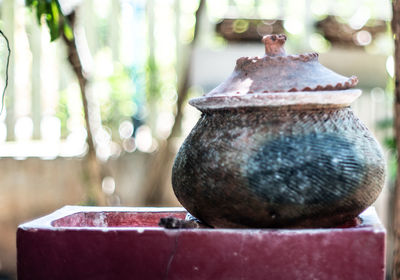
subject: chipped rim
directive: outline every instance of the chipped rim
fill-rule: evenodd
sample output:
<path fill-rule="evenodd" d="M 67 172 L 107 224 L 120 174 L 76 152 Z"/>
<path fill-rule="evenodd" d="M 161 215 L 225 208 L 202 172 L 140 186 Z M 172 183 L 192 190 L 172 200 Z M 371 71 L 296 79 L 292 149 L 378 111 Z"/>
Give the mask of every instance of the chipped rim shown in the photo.
<path fill-rule="evenodd" d="M 261 64 L 268 64 L 269 62 L 278 61 L 299 61 L 303 62 L 314 61 L 318 61 L 319 54 L 315 52 L 308 52 L 310 53 L 298 54 L 293 54 L 282 56 L 267 56 L 269 55 L 260 56 L 246 57 L 246 56 L 238 58 L 236 62 L 236 66 L 238 67 L 242 67 L 247 65 L 256 64 L 254 65 Z"/>
<path fill-rule="evenodd" d="M 363 92 L 359 89 L 347 89 L 345 90 L 319 91 L 278 92 L 269 93 L 236 94 L 235 92 L 229 93 L 229 92 L 224 95 L 214 96 L 203 96 L 190 99 L 189 104 L 200 110 L 212 110 L 247 107 L 282 107 L 298 105 L 305 105 L 313 107 L 322 107 L 326 106 L 333 107 L 347 107 L 359 97 Z"/>

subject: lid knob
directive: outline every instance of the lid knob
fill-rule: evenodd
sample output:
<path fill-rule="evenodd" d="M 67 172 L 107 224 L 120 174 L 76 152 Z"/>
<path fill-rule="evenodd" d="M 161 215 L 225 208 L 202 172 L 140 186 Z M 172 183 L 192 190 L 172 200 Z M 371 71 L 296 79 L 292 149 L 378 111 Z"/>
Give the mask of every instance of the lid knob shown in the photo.
<path fill-rule="evenodd" d="M 287 37 L 283 34 L 268 34 L 270 35 L 265 35 L 262 39 L 262 41 L 265 45 L 265 54 L 268 56 L 282 56 L 286 55 L 286 53 L 284 47 Z"/>

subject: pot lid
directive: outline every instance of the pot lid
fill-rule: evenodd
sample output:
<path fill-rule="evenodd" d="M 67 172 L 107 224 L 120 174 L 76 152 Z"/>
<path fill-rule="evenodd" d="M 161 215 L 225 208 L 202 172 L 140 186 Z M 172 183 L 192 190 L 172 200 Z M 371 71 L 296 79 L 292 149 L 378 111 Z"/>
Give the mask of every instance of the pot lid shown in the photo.
<path fill-rule="evenodd" d="M 318 62 L 318 53 L 309 53 L 297 55 L 287 55 L 284 48 L 286 36 L 282 34 L 278 35 L 265 35 L 262 40 L 265 45 L 265 55 L 261 57 L 242 57 L 237 60 L 233 73 L 223 82 L 209 93 L 189 101 L 190 104 L 200 109 L 216 109 L 236 107 L 261 106 L 279 106 L 305 104 L 336 105 L 347 106 L 360 95 L 362 91 L 351 89 L 359 82 L 356 76 L 345 77 L 325 67 Z"/>

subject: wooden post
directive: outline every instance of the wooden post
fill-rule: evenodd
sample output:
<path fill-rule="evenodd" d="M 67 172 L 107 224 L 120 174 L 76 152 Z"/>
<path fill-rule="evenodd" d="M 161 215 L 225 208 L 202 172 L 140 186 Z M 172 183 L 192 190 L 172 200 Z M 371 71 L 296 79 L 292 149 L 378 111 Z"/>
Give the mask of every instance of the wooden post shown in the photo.
<path fill-rule="evenodd" d="M 120 48 L 120 33 L 119 35 L 120 27 L 120 21 L 118 20 L 114 20 L 120 18 L 121 2 L 119 1 L 111 1 L 111 11 L 109 14 L 110 29 L 109 44 L 111 47 L 112 51 L 113 61 L 119 61 L 120 55 L 119 46 Z"/>
<path fill-rule="evenodd" d="M 31 30 L 29 38 L 30 47 L 32 54 L 31 81 L 32 88 L 31 91 L 31 96 L 32 100 L 31 105 L 31 112 L 33 124 L 33 139 L 40 139 L 41 135 L 40 127 L 41 117 L 41 54 L 41 29 L 39 25 L 34 24 L 27 27 Z"/>
<path fill-rule="evenodd" d="M 181 7 L 180 0 L 175 0 L 174 5 L 175 24 L 175 28 L 176 52 L 176 71 L 177 77 L 181 77 L 181 52 L 182 50 L 180 36 L 181 38 L 181 18 L 180 20 Z"/>
<path fill-rule="evenodd" d="M 394 37 L 395 50 L 394 54 L 395 66 L 395 83 L 394 106 L 394 124 L 397 153 L 398 157 L 400 154 L 400 0 L 393 0 L 392 5 L 393 13 L 392 26 L 392 30 Z M 396 280 L 400 280 L 400 164 L 398 160 L 397 167 L 397 173 L 395 185 L 394 196 L 393 230 L 394 242 L 394 252 L 392 272 L 392 279 Z"/>
<path fill-rule="evenodd" d="M 82 3 L 76 11 L 77 15 L 77 25 L 83 25 L 84 27 L 86 41 L 89 49 L 91 53 L 96 53 L 100 46 L 98 38 L 96 32 L 95 22 L 96 20 L 96 16 L 94 12 L 94 5 L 93 0 L 85 0 L 87 1 L 82 1 Z"/>
<path fill-rule="evenodd" d="M 147 109 L 151 112 L 157 111 L 156 107 L 156 103 L 153 98 L 156 94 L 158 89 L 157 86 L 159 83 L 159 75 L 156 62 L 156 47 L 157 41 L 156 41 L 154 32 L 155 30 L 155 24 L 157 20 L 155 16 L 155 10 L 157 5 L 156 0 L 148 0 L 146 4 L 147 28 L 148 53 L 147 66 L 149 70 L 147 79 L 150 81 L 146 86 L 148 86 L 147 90 L 148 94 L 147 99 Z M 156 118 L 155 114 L 150 114 L 147 117 L 147 123 L 150 124 L 150 127 L 155 127 L 156 122 Z"/>

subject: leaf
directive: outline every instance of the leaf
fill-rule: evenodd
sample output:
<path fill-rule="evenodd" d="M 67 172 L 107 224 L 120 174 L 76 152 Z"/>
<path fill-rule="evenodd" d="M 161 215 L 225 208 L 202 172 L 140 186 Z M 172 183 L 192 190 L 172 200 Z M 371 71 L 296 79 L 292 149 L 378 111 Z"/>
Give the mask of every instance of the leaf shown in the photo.
<path fill-rule="evenodd" d="M 389 138 L 385 138 L 384 141 L 384 145 L 388 148 L 394 150 L 396 150 L 396 142 L 394 137 L 387 137 Z"/>
<path fill-rule="evenodd" d="M 50 5 L 51 5 L 51 11 L 53 19 L 53 22 L 58 23 L 60 22 L 60 14 L 61 10 L 60 12 L 59 5 L 58 7 L 56 1 L 52 1 Z"/>
<path fill-rule="evenodd" d="M 49 29 L 50 33 L 51 41 L 55 40 L 64 34 L 68 40 L 73 40 L 73 34 L 71 25 L 69 23 L 67 18 L 62 12 L 60 4 L 58 0 L 25 0 L 25 5 L 36 11 L 36 15 L 39 25 L 42 23 L 42 18 L 44 18 Z"/>
<path fill-rule="evenodd" d="M 71 27 L 68 23 L 65 23 L 64 26 L 64 35 L 65 35 L 67 39 L 71 41 L 74 37 L 73 31 Z"/>
<path fill-rule="evenodd" d="M 379 120 L 377 123 L 378 128 L 382 129 L 393 128 L 393 118 L 387 118 L 385 119 Z"/>

